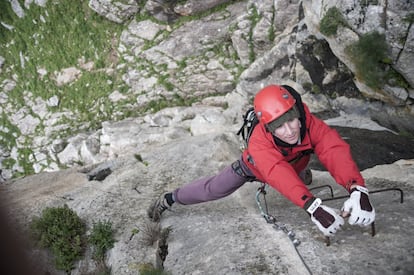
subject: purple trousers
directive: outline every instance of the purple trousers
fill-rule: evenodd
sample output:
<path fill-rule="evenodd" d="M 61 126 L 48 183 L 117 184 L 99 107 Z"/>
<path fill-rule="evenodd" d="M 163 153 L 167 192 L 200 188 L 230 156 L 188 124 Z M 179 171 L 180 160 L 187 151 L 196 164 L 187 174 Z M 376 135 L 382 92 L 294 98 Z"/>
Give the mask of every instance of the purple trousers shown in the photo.
<path fill-rule="evenodd" d="M 175 202 L 185 205 L 195 204 L 219 199 L 229 195 L 242 186 L 245 182 L 253 180 L 254 176 L 241 159 L 226 167 L 216 175 L 195 180 L 173 191 L 173 195 Z"/>

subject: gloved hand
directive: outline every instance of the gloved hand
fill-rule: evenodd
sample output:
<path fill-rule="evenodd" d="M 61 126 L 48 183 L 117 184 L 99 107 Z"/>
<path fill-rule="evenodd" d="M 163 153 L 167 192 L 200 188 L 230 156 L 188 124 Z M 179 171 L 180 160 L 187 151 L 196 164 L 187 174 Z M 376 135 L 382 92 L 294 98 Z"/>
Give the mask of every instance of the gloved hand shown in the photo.
<path fill-rule="evenodd" d="M 357 224 L 361 226 L 367 226 L 371 224 L 371 223 L 375 221 L 375 210 L 372 206 L 369 200 L 368 189 L 364 187 L 360 186 L 355 186 L 357 187 L 352 188 L 350 198 L 344 202 L 342 209 L 342 216 L 345 217 L 349 216 L 348 223 L 352 225 Z"/>
<path fill-rule="evenodd" d="M 311 215 L 311 219 L 317 226 L 320 231 L 326 236 L 333 236 L 337 231 L 344 223 L 344 219 L 331 208 L 323 205 L 321 199 L 317 198 L 312 198 L 306 203 L 305 208 L 307 212 Z"/>

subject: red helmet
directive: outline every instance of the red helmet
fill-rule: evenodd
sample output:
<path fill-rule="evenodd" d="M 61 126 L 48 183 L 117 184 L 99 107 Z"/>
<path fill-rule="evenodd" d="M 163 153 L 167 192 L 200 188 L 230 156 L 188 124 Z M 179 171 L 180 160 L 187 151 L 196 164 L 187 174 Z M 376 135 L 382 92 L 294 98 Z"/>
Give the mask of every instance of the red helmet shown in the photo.
<path fill-rule="evenodd" d="M 257 93 L 254 99 L 254 109 L 259 121 L 265 125 L 278 118 L 285 113 L 295 105 L 296 101 L 288 91 L 284 88 L 280 86 L 274 85 L 269 85 L 261 90 Z"/>

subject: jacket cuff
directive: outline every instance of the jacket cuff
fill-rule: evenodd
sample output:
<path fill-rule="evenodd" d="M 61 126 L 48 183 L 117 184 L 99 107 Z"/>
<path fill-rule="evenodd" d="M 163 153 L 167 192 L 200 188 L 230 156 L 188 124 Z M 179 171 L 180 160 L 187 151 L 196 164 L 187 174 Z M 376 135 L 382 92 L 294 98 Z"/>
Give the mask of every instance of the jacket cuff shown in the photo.
<path fill-rule="evenodd" d="M 354 179 L 349 181 L 348 182 L 345 187 L 348 192 L 351 193 L 351 186 L 353 190 L 354 186 L 358 186 L 365 187 L 364 183 L 358 182 L 358 181 Z"/>
<path fill-rule="evenodd" d="M 355 185 L 357 186 L 352 187 L 350 191 L 350 194 L 355 191 L 359 191 L 368 195 L 369 193 L 368 189 L 365 187 L 359 185 Z"/>

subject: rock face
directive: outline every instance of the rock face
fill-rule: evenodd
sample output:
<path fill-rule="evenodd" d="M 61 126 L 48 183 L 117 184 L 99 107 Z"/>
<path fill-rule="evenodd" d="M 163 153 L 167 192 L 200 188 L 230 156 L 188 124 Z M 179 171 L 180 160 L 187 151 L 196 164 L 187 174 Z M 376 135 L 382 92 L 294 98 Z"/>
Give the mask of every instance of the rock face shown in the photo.
<path fill-rule="evenodd" d="M 133 0 L 120 1 L 100 0 L 89 0 L 89 7 L 96 12 L 111 21 L 118 23 L 124 23 L 136 14 L 139 10 L 137 1 Z"/>
<path fill-rule="evenodd" d="M 398 190 L 371 194 L 372 200 L 377 212 L 376 235 L 371 237 L 369 228 L 357 228 L 347 225 L 332 240 L 329 247 L 304 211 L 296 207 L 272 189 L 267 189 L 266 201 L 270 214 L 276 217 L 278 227 L 274 227 L 263 219 L 256 204 L 255 195 L 261 184 L 256 182 L 248 183 L 233 194 L 221 200 L 192 206 L 174 206 L 171 211 L 167 211 L 161 221 L 161 228 L 172 228 L 167 240 L 168 254 L 163 264 L 166 271 L 177 274 L 307 274 L 309 269 L 314 274 L 365 274 L 369 272 L 381 274 L 410 274 L 414 269 L 412 258 L 412 228 L 414 221 L 412 210 L 414 206 L 413 190 L 414 160 L 401 160 L 392 164 L 378 165 L 362 171 L 368 187 L 372 191 L 387 188 L 402 188 L 405 200 L 401 204 Z M 100 220 L 112 221 L 116 242 L 114 248 L 110 250 L 106 258 L 106 264 L 112 267 L 112 274 L 136 274 L 144 263 L 156 264 L 156 244 L 149 246 L 145 244 L 145 227 L 151 224 L 146 215 L 146 210 L 152 200 L 165 191 L 174 189 L 193 179 L 213 174 L 239 157 L 240 153 L 238 140 L 233 132 L 218 132 L 185 137 L 160 145 L 149 146 L 140 150 L 140 157 L 133 155 L 124 155 L 101 165 L 102 169 L 111 168 L 111 173 L 101 180 L 88 181 L 88 173 L 95 167 L 87 167 L 39 174 L 16 180 L 0 186 L 0 193 L 9 217 L 25 229 L 34 216 L 38 216 L 45 207 L 56 207 L 66 204 L 86 222 L 89 229 Z M 330 198 L 330 191 L 323 185 L 331 185 L 336 197 L 346 195 L 345 191 L 337 186 L 327 172 L 313 170 L 313 183 L 310 187 L 316 196 L 326 199 Z M 77 264 L 72 274 L 84 274 L 88 271 L 92 272 L 95 267 L 87 253 L 85 258 Z M 356 160 L 363 162 L 376 156 L 371 153 L 354 151 Z M 287 234 L 280 227 L 293 232 L 301 244 L 296 248 Z M 325 202 L 330 206 L 339 209 L 344 199 Z M 40 267 L 52 274 L 61 274 L 46 263 Z M 37 249 L 31 256 L 41 255 Z M 264 209 L 264 197 L 259 196 Z"/>
<path fill-rule="evenodd" d="M 87 132 L 79 130 L 77 135 L 55 138 L 59 133 L 71 130 L 70 118 L 76 119 L 76 113 L 69 110 L 55 110 L 60 100 L 59 95 L 52 95 L 46 100 L 34 96 L 31 90 L 21 92 L 25 107 L 16 108 L 9 97 L 22 80 L 12 76 L 0 83 L 0 112 L 6 122 L 0 126 L 1 133 L 13 138 L 13 143 L 0 143 L 1 194 L 7 199 L 9 216 L 25 229 L 32 217 L 48 206 L 70 205 L 90 226 L 96 221 L 109 219 L 115 226 L 117 243 L 105 260 L 115 274 L 136 274 L 142 263 L 155 263 L 156 247 L 143 245 L 142 232 L 148 222 L 145 211 L 151 200 L 159 194 L 196 178 L 213 174 L 240 156 L 236 134 L 242 115 L 259 89 L 271 83 L 289 84 L 299 91 L 312 111 L 320 114 L 350 142 L 357 162 L 364 173 L 370 190 L 396 186 L 405 190 L 405 203 L 399 204 L 397 193 L 387 192 L 374 195 L 378 211 L 377 235 L 371 239 L 368 231 L 347 226 L 328 248 L 302 210 L 295 208 L 274 192 L 269 192 L 269 205 L 279 221 L 294 231 L 302 243 L 297 249 L 313 274 L 413 273 L 412 256 L 413 197 L 413 141 L 411 137 L 398 136 L 387 129 L 412 134 L 414 130 L 413 50 L 412 1 L 225 1 L 221 0 L 197 1 L 117 1 L 89 0 L 89 6 L 93 11 L 122 26 L 122 33 L 111 44 L 114 50 L 110 57 L 113 67 L 101 69 L 107 75 L 123 72 L 118 77 L 129 88 L 126 94 L 116 89 L 102 101 L 121 106 L 127 95 L 135 99 L 124 109 L 143 109 L 158 101 L 188 100 L 195 103 L 186 107 L 171 107 L 118 121 L 102 121 L 102 128 Z M 164 267 L 175 274 L 306 274 L 308 270 L 288 236 L 265 222 L 258 211 L 254 197 L 259 184 L 254 182 L 244 187 L 228 198 L 207 204 L 174 208 L 161 223 L 163 229 L 172 226 Z M 408 84 L 403 87 L 390 83 L 379 90 L 372 89 L 358 77 L 356 67 L 346 52 L 346 47 L 371 31 L 383 33 L 389 46 L 390 65 Z M 94 62 L 80 58 L 73 67 L 63 68 L 53 74 L 53 84 L 60 88 L 76 82 L 84 72 L 94 70 Z M 346 19 L 346 26 L 339 26 L 336 35 L 326 36 L 320 32 L 320 22 L 331 7 L 336 7 Z M 335 185 L 315 158 L 312 162 L 315 186 Z M 24 8 L 16 1 L 10 1 L 19 18 L 25 16 L 30 5 L 46 6 L 44 1 L 27 1 Z M 82 274 L 83 270 L 93 271 L 94 265 L 87 255 L 76 267 L 72 274 Z M 12 180 L 13 175 L 24 172 L 23 166 L 29 166 L 37 175 Z M 36 64 L 39 80 L 43 79 L 48 73 L 42 64 Z M 0 55 L 0 73 L 6 73 L 11 69 Z M 178 18 L 198 14 L 182 24 L 174 25 Z M 147 13 L 158 20 L 136 19 Z M 344 195 L 343 189 L 335 188 L 335 195 Z M 323 189 L 314 192 L 324 196 L 329 194 Z M 59 274 L 46 263 L 45 270 Z M 21 63 L 29 62 L 21 52 Z M 60 170 L 61 166 L 71 167 L 67 170 Z M 348 127 L 367 128 L 359 130 Z M 14 27 L 2 24 L 7 29 Z"/>
<path fill-rule="evenodd" d="M 374 4 L 351 1 L 284 1 L 271 2 L 211 0 L 201 4 L 193 0 L 178 4 L 174 1 L 146 1 L 144 6 L 134 1 L 108 1 L 90 0 L 89 5 L 94 11 L 108 19 L 124 26 L 118 40 L 110 41 L 114 51 L 111 57 L 114 67 L 123 73 L 119 76 L 129 88 L 128 97 L 135 97 L 135 101 L 113 115 L 122 115 L 126 109 L 142 109 L 158 101 L 193 100 L 200 101 L 209 117 L 198 113 L 199 106 L 183 111 L 186 115 L 179 114 L 183 109 L 179 108 L 143 118 L 129 118 L 122 122 L 103 122 L 100 130 L 71 137 L 55 138 L 60 132 L 71 130 L 71 123 L 62 122 L 77 116 L 73 111 L 65 110 L 56 111 L 60 98 L 56 94 L 45 100 L 34 96 L 27 89 L 23 95 L 26 106 L 17 109 L 11 102 L 7 94 L 16 89 L 18 79 L 7 79 L 0 84 L 0 111 L 8 120 L 1 130 L 15 138 L 15 142 L 8 142 L 0 147 L 0 159 L 13 165 L 1 165 L 2 175 L 6 179 L 24 171 L 23 167 L 29 164 L 35 173 L 43 171 L 57 171 L 59 166 L 71 166 L 77 163 L 90 164 L 98 163 L 129 150 L 139 150 L 140 144 L 170 140 L 191 134 L 185 131 L 189 124 L 195 129 L 200 122 L 199 130 L 206 131 L 205 120 L 220 124 L 223 128 L 231 127 L 256 92 L 265 85 L 272 83 L 284 83 L 295 87 L 303 96 L 313 112 L 332 111 L 366 116 L 395 131 L 413 133 L 413 47 L 410 11 L 413 7 L 411 2 L 389 1 Z M 404 87 L 385 85 L 381 90 L 373 90 L 358 78 L 356 67 L 346 52 L 346 47 L 371 31 L 383 33 L 389 46 L 390 64 L 409 85 Z M 62 69 L 54 74 L 56 89 L 77 81 L 83 72 L 94 70 L 94 62 L 80 57 L 76 66 Z M 335 35 L 326 36 L 320 32 L 320 24 L 331 6 L 338 9 L 347 23 L 339 26 Z M 115 89 L 103 102 L 109 100 L 120 106 L 127 96 Z M 201 15 L 204 11 L 204 15 L 177 26 L 172 25 L 180 16 Z M 219 108 L 236 98 L 240 108 L 227 111 Z M 133 15 L 148 13 L 161 21 L 157 22 L 147 19 L 137 20 Z M 13 10 L 23 17 L 25 9 L 13 0 Z M 130 136 L 117 136 L 118 127 L 131 129 Z M 48 73 L 40 63 L 37 70 L 41 79 Z M 105 68 L 107 74 L 117 73 L 113 68 Z M 44 1 L 34 3 L 44 7 Z M 27 148 L 32 152 L 28 158 Z M 88 127 L 86 122 L 80 128 Z M 140 132 L 139 139 L 134 138 Z"/>

